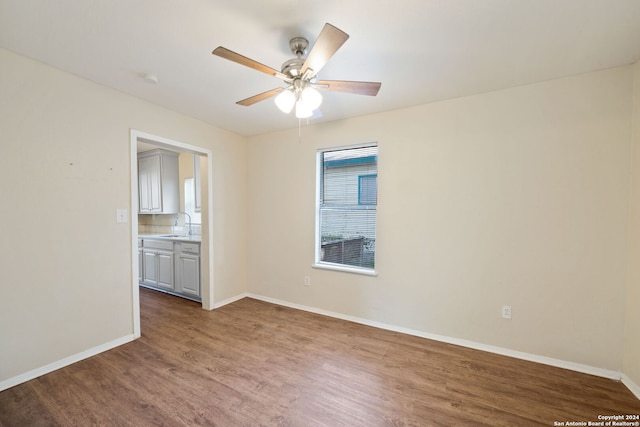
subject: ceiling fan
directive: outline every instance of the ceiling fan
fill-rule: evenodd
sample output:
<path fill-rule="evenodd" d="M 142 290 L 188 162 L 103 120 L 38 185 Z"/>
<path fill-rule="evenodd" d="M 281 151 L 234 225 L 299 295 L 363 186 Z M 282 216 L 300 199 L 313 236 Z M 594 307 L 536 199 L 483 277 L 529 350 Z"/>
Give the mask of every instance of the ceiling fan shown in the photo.
<path fill-rule="evenodd" d="M 285 113 L 289 113 L 295 105 L 295 113 L 298 118 L 309 118 L 322 102 L 322 97 L 318 90 L 341 92 L 364 95 L 376 96 L 381 86 L 380 82 L 347 81 L 337 80 L 317 80 L 317 74 L 350 36 L 327 22 L 323 28 L 308 55 L 304 57 L 309 45 L 308 39 L 301 37 L 296 37 L 290 40 L 289 46 L 292 52 L 296 57 L 285 62 L 280 71 L 263 64 L 220 46 L 213 50 L 212 54 L 226 59 L 278 78 L 284 81 L 289 86 L 272 89 L 237 102 L 238 105 L 249 106 L 274 96 L 277 107 Z"/>

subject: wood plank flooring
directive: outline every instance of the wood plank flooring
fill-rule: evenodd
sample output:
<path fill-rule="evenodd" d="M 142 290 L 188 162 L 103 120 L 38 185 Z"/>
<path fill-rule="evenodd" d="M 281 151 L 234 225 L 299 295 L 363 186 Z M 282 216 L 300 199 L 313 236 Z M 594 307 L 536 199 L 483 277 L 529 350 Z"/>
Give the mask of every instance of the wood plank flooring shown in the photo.
<path fill-rule="evenodd" d="M 211 312 L 202 310 L 197 303 L 141 288 L 142 338 L 0 393 L 0 426 L 181 426 L 186 425 L 231 426 L 554 426 L 554 422 L 598 421 L 598 415 L 640 414 L 640 402 L 619 382 L 347 322 L 246 298 Z"/>

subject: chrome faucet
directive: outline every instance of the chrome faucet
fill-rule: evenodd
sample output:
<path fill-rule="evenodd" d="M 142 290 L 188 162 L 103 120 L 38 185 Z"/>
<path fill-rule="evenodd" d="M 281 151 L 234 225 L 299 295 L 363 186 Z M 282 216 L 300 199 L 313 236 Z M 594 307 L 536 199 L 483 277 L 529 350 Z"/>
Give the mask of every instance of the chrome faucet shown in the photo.
<path fill-rule="evenodd" d="M 184 214 L 186 219 L 187 216 L 188 218 L 188 224 L 189 228 L 188 230 L 188 234 L 190 237 L 193 233 L 192 232 L 192 222 L 190 214 L 186 212 L 178 212 L 180 213 L 176 214 L 175 223 L 174 225 L 176 226 L 178 225 L 178 221 L 180 214 Z"/>

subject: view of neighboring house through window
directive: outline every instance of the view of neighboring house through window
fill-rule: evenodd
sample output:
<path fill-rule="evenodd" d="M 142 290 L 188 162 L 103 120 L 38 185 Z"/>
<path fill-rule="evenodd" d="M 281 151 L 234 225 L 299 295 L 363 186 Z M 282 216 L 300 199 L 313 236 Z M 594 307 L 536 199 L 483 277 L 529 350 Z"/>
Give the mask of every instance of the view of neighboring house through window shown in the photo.
<path fill-rule="evenodd" d="M 318 186 L 319 194 L 317 218 L 317 237 L 316 264 L 327 264 L 373 270 L 375 265 L 376 218 L 377 198 L 377 171 L 378 149 L 374 143 L 370 145 L 338 149 L 323 150 L 318 153 Z"/>
<path fill-rule="evenodd" d="M 192 224 L 201 224 L 201 211 L 196 208 L 196 201 L 195 182 L 194 178 L 184 178 L 184 191 L 185 211 L 189 214 L 191 218 Z"/>

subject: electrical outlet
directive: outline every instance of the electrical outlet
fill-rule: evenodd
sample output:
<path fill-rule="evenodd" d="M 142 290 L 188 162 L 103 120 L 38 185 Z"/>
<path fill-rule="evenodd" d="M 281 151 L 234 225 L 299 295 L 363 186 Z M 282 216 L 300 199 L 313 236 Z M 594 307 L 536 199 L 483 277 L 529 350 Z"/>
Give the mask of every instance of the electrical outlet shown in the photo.
<path fill-rule="evenodd" d="M 304 285 L 306 286 L 310 286 L 311 282 L 311 280 L 309 276 L 304 276 Z"/>
<path fill-rule="evenodd" d="M 119 223 L 126 223 L 127 221 L 127 209 L 117 209 L 116 212 L 116 222 Z"/>
<path fill-rule="evenodd" d="M 506 305 L 502 307 L 502 317 L 505 319 L 511 319 L 512 315 L 512 311 L 511 306 L 508 306 Z"/>

